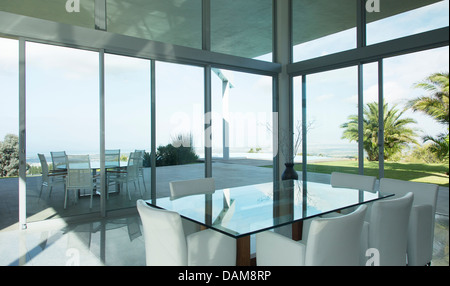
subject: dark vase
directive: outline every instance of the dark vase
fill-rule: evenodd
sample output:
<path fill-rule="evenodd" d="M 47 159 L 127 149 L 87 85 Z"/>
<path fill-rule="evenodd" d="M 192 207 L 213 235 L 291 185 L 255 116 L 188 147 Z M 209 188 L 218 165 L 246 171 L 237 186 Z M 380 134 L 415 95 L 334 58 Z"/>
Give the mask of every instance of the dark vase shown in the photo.
<path fill-rule="evenodd" d="M 298 180 L 298 174 L 295 170 L 294 167 L 294 163 L 285 163 L 286 168 L 282 175 L 282 180 Z"/>

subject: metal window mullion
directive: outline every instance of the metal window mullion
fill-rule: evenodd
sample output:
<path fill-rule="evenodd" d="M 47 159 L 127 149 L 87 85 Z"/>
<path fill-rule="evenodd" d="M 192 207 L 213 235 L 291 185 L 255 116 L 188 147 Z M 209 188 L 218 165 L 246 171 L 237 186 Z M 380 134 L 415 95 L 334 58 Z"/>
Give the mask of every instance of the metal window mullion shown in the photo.
<path fill-rule="evenodd" d="M 156 201 L 156 72 L 155 61 L 151 59 L 150 64 L 150 69 L 151 95 L 150 93 L 151 99 L 151 155 L 151 199 L 154 204 Z"/>
<path fill-rule="evenodd" d="M 101 192 L 100 201 L 100 212 L 102 217 L 106 217 L 106 181 L 105 158 L 105 74 L 104 51 L 102 48 L 99 52 L 99 111 L 100 149 L 100 188 Z"/>
<path fill-rule="evenodd" d="M 366 45 L 366 13 L 365 0 L 356 0 L 357 2 L 357 21 L 356 25 L 357 29 L 357 46 L 358 48 L 365 47 Z"/>
<path fill-rule="evenodd" d="M 379 60 L 378 63 L 378 103 L 379 121 L 378 126 L 379 124 L 378 136 L 379 158 L 379 179 L 384 178 L 384 107 L 383 109 L 384 103 L 384 95 L 383 88 L 384 90 L 383 79 L 383 60 Z"/>
<path fill-rule="evenodd" d="M 306 75 L 303 75 L 302 78 L 302 177 L 303 181 L 307 181 L 307 113 L 306 92 Z"/>
<path fill-rule="evenodd" d="M 358 66 L 358 173 L 363 176 L 364 172 L 364 121 L 363 115 L 364 117 L 363 110 L 364 106 L 363 95 L 363 65 L 361 62 Z"/>
<path fill-rule="evenodd" d="M 106 5 L 106 0 L 95 0 L 94 7 L 94 17 L 95 29 L 98 30 L 106 31 L 107 29 L 107 24 Z"/>
<path fill-rule="evenodd" d="M 19 190 L 18 188 L 19 196 L 19 229 L 27 229 L 26 204 L 26 190 L 27 186 L 26 181 L 26 42 L 23 38 L 19 38 Z"/>

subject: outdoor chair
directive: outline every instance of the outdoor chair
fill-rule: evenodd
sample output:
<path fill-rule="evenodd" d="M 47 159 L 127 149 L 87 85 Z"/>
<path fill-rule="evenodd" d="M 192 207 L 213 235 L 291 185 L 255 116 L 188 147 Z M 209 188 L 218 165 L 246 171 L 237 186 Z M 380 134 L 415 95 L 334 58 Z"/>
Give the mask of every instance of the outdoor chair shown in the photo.
<path fill-rule="evenodd" d="M 393 199 L 386 199 L 374 202 L 371 209 L 370 218 L 369 222 L 364 223 L 362 238 L 361 264 L 364 265 L 368 262 L 367 249 L 373 249 L 378 251 L 377 258 L 379 258 L 379 266 L 406 266 L 408 226 L 414 196 L 411 191 L 402 197 Z"/>
<path fill-rule="evenodd" d="M 92 208 L 93 196 L 95 185 L 94 178 L 92 174 L 90 162 L 89 155 L 67 155 L 67 172 L 65 194 L 64 209 L 66 209 L 68 198 L 68 190 L 80 190 L 82 189 L 90 191 L 90 208 Z"/>
<path fill-rule="evenodd" d="M 52 161 L 52 172 L 65 172 L 67 169 L 67 161 L 66 152 L 64 151 L 59 151 L 55 152 L 49 152 L 51 153 Z"/>
<path fill-rule="evenodd" d="M 131 200 L 131 195 L 129 189 L 129 185 L 132 181 L 136 189 L 138 189 L 140 193 L 141 197 L 143 197 L 142 190 L 141 192 L 140 184 L 138 179 L 139 161 L 138 154 L 136 157 L 136 153 L 132 152 L 131 152 L 129 156 L 127 166 L 125 171 L 112 171 L 110 172 L 116 174 L 116 177 L 112 180 L 116 183 L 122 184 L 126 184 L 126 191 L 128 194 L 129 200 Z M 138 184 L 138 186 L 136 186 L 136 181 Z"/>
<path fill-rule="evenodd" d="M 144 192 L 146 192 L 147 191 L 145 183 L 144 171 L 144 167 L 143 166 L 145 150 L 135 150 L 136 155 L 137 153 L 136 159 L 139 160 L 138 163 L 139 168 L 138 169 L 138 177 L 142 178 L 144 188 Z"/>
<path fill-rule="evenodd" d="M 105 150 L 105 158 L 106 174 L 107 186 L 111 185 L 117 177 L 118 173 L 111 171 L 117 171 L 120 166 L 120 149 L 113 149 L 109 150 Z M 107 192 L 107 198 L 109 198 L 109 192 Z"/>
<path fill-rule="evenodd" d="M 49 190 L 49 198 L 50 196 L 54 185 L 55 186 L 60 185 L 64 185 L 65 183 L 65 177 L 67 173 L 66 172 L 62 172 L 50 173 L 49 170 L 47 161 L 44 155 L 42 154 L 38 154 L 39 159 L 40 161 L 42 173 L 42 180 L 40 188 L 39 198 L 40 198 L 42 194 L 43 188 L 45 186 L 50 189 Z"/>
<path fill-rule="evenodd" d="M 213 178 L 203 178 L 201 179 L 187 180 L 181 181 L 177 181 L 169 182 L 170 190 L 170 199 L 175 200 L 179 198 L 192 195 L 205 194 L 211 194 L 215 192 L 215 182 Z M 183 228 L 186 234 L 190 234 L 196 232 L 200 230 L 200 226 L 198 224 L 186 219 L 182 219 Z"/>
<path fill-rule="evenodd" d="M 380 191 L 388 193 L 394 193 L 396 198 L 402 196 L 411 191 L 414 195 L 414 199 L 409 222 L 408 233 L 408 244 L 407 251 L 408 265 L 413 266 L 423 266 L 431 263 L 433 248 L 435 220 L 435 216 L 438 190 L 438 186 L 434 184 L 412 182 L 394 179 L 382 178 L 380 181 Z"/>
<path fill-rule="evenodd" d="M 367 206 L 362 205 L 355 211 L 349 214 L 333 218 L 317 218 L 312 221 L 308 237 L 298 242 L 277 233 L 269 231 L 256 234 L 256 257 L 258 266 L 355 266 L 359 265 L 361 245 L 361 235 Z"/>
<path fill-rule="evenodd" d="M 187 236 L 185 236 L 183 229 L 180 215 L 175 212 L 158 209 L 151 207 L 143 200 L 137 200 L 137 208 L 142 222 L 145 244 L 146 262 L 147 266 L 236 266 L 236 240 L 211 229 L 204 230 Z"/>

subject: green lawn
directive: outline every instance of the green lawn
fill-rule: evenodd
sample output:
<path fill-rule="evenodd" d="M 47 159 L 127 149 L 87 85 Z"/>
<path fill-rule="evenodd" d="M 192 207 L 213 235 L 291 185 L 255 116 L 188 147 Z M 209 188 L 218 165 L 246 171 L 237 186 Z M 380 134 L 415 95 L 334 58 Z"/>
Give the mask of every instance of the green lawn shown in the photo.
<path fill-rule="evenodd" d="M 449 187 L 449 176 L 445 174 L 449 170 L 446 164 L 405 163 L 385 162 L 385 177 L 403 180 L 419 182 L 432 183 L 442 186 Z M 358 161 L 344 160 L 346 161 L 335 161 L 315 163 L 308 164 L 307 168 L 308 172 L 324 173 L 329 174 L 334 171 L 358 174 Z M 378 162 L 373 162 L 365 161 L 364 174 L 378 177 Z M 294 168 L 298 171 L 302 171 L 302 164 L 297 164 Z"/>

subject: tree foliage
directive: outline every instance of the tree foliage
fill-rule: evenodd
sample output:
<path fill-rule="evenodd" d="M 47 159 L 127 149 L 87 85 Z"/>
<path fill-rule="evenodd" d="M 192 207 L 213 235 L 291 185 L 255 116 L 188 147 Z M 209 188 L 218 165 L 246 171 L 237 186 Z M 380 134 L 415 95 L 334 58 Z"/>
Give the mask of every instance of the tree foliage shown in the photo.
<path fill-rule="evenodd" d="M 435 154 L 437 158 L 443 162 L 449 162 L 449 75 L 448 71 L 443 73 L 436 73 L 432 74 L 422 81 L 415 85 L 416 88 L 421 88 L 429 92 L 429 95 L 421 96 L 408 102 L 408 107 L 414 111 L 418 111 L 427 114 L 439 123 L 444 125 L 447 130 L 434 137 L 429 135 L 423 137 L 423 142 L 430 142 L 428 149 Z"/>
<path fill-rule="evenodd" d="M 13 134 L 7 134 L 4 138 L 4 142 L 0 141 L 0 177 L 18 176 L 19 170 L 19 143 L 18 136 Z"/>
<path fill-rule="evenodd" d="M 188 134 L 189 135 L 179 135 L 172 139 L 172 143 L 165 146 L 158 146 L 156 154 L 156 166 L 161 166 L 180 165 L 192 163 L 197 161 L 199 157 L 196 154 L 192 146 L 193 140 L 192 135 Z"/>
<path fill-rule="evenodd" d="M 383 104 L 384 124 L 384 157 L 386 160 L 390 157 L 400 152 L 411 143 L 418 144 L 414 138 L 416 135 L 415 130 L 409 127 L 409 124 L 417 122 L 410 118 L 402 118 L 404 111 L 401 111 L 394 106 L 390 110 L 387 103 Z M 379 161 L 379 144 L 378 140 L 379 126 L 379 121 L 378 102 L 372 102 L 363 107 L 363 147 L 367 154 L 369 161 Z M 352 115 L 348 117 L 349 121 L 340 126 L 345 129 L 342 136 L 342 139 L 358 142 L 358 115 Z"/>

